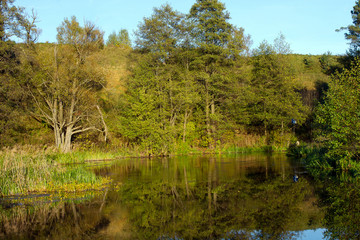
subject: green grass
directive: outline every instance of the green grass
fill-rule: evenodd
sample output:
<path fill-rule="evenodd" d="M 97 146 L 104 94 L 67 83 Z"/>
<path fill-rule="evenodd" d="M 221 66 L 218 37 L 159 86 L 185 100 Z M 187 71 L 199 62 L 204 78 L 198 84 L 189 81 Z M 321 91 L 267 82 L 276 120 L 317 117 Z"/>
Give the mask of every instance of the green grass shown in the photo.
<path fill-rule="evenodd" d="M 288 149 L 284 147 L 270 146 L 261 146 L 245 147 L 231 146 L 222 149 L 221 153 L 266 153 L 279 152 L 283 152 L 287 150 Z"/>
<path fill-rule="evenodd" d="M 19 195 L 33 193 L 68 192 L 92 190 L 102 188 L 105 184 L 109 183 L 109 179 L 97 176 L 88 168 L 84 165 L 66 165 L 58 163 L 46 154 L 36 154 L 30 155 L 15 153 L 2 153 L 0 156 L 0 196 Z"/>
<path fill-rule="evenodd" d="M 121 156 L 121 154 L 114 152 L 107 152 L 93 151 L 89 150 L 91 151 L 76 151 L 68 153 L 58 153 L 58 152 L 47 154 L 47 158 L 52 159 L 52 160 L 57 162 L 58 163 L 65 164 L 84 163 L 87 161 L 104 160 L 109 159 L 113 159 L 117 158 Z"/>

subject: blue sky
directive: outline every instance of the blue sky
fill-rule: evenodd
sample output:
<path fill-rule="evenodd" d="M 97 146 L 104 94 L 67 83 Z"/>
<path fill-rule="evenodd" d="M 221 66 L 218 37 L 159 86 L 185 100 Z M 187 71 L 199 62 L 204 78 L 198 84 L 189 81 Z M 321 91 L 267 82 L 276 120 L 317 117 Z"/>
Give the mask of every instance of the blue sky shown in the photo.
<path fill-rule="evenodd" d="M 245 29 L 246 34 L 250 34 L 253 41 L 252 49 L 256 47 L 264 40 L 271 42 L 278 36 L 280 32 L 284 34 L 294 53 L 305 54 L 322 54 L 328 51 L 334 54 L 344 54 L 348 48 L 348 43 L 344 37 L 344 32 L 334 32 L 338 28 L 349 25 L 352 21 L 350 12 L 356 0 L 222 0 L 230 14 L 232 24 Z M 38 25 L 42 30 L 39 42 L 56 42 L 56 29 L 66 17 L 76 16 L 81 23 L 86 20 L 93 22 L 105 32 L 105 41 L 110 33 L 125 28 L 131 33 L 136 30 L 139 22 L 153 13 L 153 7 L 158 7 L 168 2 L 174 9 L 184 13 L 188 12 L 195 0 L 113 0 L 18 0 L 14 3 L 24 7 L 30 12 L 33 8 L 37 13 L 40 21 Z"/>

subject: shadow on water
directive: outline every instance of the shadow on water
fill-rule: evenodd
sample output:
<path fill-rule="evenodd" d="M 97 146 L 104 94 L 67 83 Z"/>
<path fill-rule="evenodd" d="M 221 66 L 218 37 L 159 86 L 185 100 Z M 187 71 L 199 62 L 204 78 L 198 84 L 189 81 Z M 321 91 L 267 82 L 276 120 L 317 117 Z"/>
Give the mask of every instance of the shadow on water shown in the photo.
<path fill-rule="evenodd" d="M 356 223 L 360 216 L 359 209 L 360 201 L 356 200 L 351 204 L 345 201 L 359 198 L 357 188 L 340 186 L 329 191 L 322 183 L 314 183 L 298 162 L 291 161 L 283 155 L 252 155 L 182 157 L 170 158 L 125 160 L 117 161 L 110 166 L 106 165 L 95 169 L 96 174 L 111 177 L 116 183 L 121 183 L 121 187 L 83 196 L 40 196 L 23 199 L 2 199 L 0 210 L 0 238 L 9 239 L 301 239 L 305 235 L 323 232 L 322 228 L 327 228 L 325 234 L 329 239 L 339 237 L 346 221 L 350 221 L 347 230 L 353 239 L 359 237 Z M 332 202 L 335 197 L 342 198 L 339 202 Z M 294 173 L 299 177 L 298 182 L 294 182 Z"/>

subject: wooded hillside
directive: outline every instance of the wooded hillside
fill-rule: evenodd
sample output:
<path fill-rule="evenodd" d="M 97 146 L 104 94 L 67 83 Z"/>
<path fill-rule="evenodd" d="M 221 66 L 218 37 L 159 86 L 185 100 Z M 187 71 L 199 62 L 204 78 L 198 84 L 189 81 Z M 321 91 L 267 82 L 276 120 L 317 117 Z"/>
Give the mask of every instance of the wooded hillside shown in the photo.
<path fill-rule="evenodd" d="M 64 152 L 68 152 L 74 147 L 86 148 L 103 145 L 115 147 L 137 147 L 146 154 L 167 154 L 181 148 L 207 148 L 214 149 L 220 146 L 237 146 L 241 147 L 271 145 L 283 148 L 298 140 L 312 141 L 312 115 L 314 107 L 326 89 L 331 74 L 343 68 L 344 58 L 326 53 L 320 56 L 292 54 L 291 47 L 281 33 L 272 43 L 265 41 L 258 46 L 251 48 L 251 38 L 243 28 L 232 25 L 228 22 L 229 14 L 220 1 L 196 1 L 188 14 L 179 13 L 167 4 L 155 9 L 152 16 L 144 18 L 136 33 L 135 44 L 132 48 L 127 31 L 123 29 L 118 34 L 112 33 L 105 45 L 102 30 L 87 20 L 81 25 L 75 16 L 65 20 L 58 28 L 57 43 L 34 43 L 39 32 L 31 19 L 21 22 L 25 26 L 32 25 L 24 31 L 7 10 L 2 11 L 10 16 L 3 25 L 14 32 L 25 32 L 26 44 L 13 43 L 7 35 L 2 36 L 1 44 L 2 68 L 0 72 L 2 83 L 0 94 L 1 105 L 0 114 L 0 137 L 2 146 L 11 146 L 15 144 L 54 144 Z"/>

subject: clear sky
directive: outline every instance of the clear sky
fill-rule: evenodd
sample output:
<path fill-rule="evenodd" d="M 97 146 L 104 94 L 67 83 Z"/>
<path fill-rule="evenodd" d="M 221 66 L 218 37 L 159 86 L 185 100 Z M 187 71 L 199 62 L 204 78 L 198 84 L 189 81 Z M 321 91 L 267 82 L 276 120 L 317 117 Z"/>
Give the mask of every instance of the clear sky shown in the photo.
<path fill-rule="evenodd" d="M 344 37 L 344 32 L 335 32 L 339 27 L 347 26 L 352 23 L 351 12 L 356 0 L 222 0 L 230 14 L 232 24 L 245 29 L 246 34 L 250 34 L 253 41 L 252 49 L 256 47 L 264 40 L 271 42 L 278 36 L 280 32 L 284 34 L 294 53 L 305 54 L 322 54 L 329 51 L 333 54 L 344 54 L 348 48 L 348 42 Z M 89 20 L 101 28 L 105 33 L 105 41 L 110 33 L 124 28 L 128 30 L 130 34 L 137 29 L 139 22 L 153 13 L 153 7 L 158 7 L 168 2 L 175 10 L 187 14 L 195 0 L 16 0 L 15 4 L 26 8 L 30 13 L 33 8 L 37 13 L 40 21 L 38 25 L 42 30 L 39 42 L 56 42 L 56 29 L 66 17 L 76 16 L 81 24 L 85 20 Z"/>

